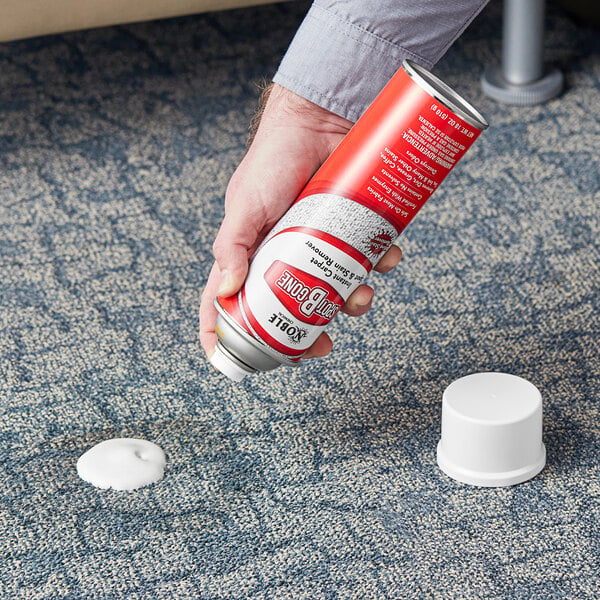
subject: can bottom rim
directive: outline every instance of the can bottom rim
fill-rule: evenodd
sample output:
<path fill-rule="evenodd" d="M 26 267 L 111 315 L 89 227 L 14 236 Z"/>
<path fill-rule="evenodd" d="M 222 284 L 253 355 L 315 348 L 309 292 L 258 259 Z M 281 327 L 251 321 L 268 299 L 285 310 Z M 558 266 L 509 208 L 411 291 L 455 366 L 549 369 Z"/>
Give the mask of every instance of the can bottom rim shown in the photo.
<path fill-rule="evenodd" d="M 244 365 L 227 351 L 222 345 L 220 341 L 218 341 L 213 354 L 210 359 L 211 364 L 220 372 L 236 382 L 241 382 L 246 376 L 256 372 L 246 365 Z"/>

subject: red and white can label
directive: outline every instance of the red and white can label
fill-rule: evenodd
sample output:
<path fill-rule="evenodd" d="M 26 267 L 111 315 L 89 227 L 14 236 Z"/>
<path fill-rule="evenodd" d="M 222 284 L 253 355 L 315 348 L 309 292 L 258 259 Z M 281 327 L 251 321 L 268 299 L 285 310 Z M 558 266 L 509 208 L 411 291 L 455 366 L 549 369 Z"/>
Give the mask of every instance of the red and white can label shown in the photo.
<path fill-rule="evenodd" d="M 350 199 L 383 216 L 401 233 L 476 139 L 481 131 L 455 114 L 416 83 L 404 70 L 400 69 L 361 118 L 303 190 L 296 202 L 301 202 L 308 196 L 321 193 L 333 193 Z"/>
<path fill-rule="evenodd" d="M 235 299 L 221 299 L 222 304 L 243 329 L 287 358 L 298 359 L 314 342 L 322 330 L 432 194 L 481 132 L 447 108 L 417 83 L 401 68 L 304 189 L 294 204 L 275 226 L 253 257 L 245 285 Z"/>
<path fill-rule="evenodd" d="M 344 301 L 334 288 L 321 279 L 277 259 L 265 273 L 264 278 L 274 294 L 295 318 L 305 323 L 313 325 L 325 325 L 337 314 Z"/>
<path fill-rule="evenodd" d="M 270 237 L 253 258 L 244 287 L 238 295 L 238 303 L 244 322 L 242 326 L 279 353 L 292 358 L 301 356 L 316 339 L 323 328 L 337 313 L 350 294 L 366 276 L 371 268 L 369 259 L 344 241 L 328 233 L 305 227 L 290 227 Z"/>

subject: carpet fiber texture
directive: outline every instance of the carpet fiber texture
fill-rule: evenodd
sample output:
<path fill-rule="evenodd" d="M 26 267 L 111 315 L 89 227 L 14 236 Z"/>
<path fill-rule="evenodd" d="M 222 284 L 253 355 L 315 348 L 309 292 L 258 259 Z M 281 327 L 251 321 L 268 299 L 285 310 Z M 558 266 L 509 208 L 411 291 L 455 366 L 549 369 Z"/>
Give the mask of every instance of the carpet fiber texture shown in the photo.
<path fill-rule="evenodd" d="M 472 598 L 503 599 L 596 598 L 600 587 L 600 214 L 600 76 L 597 33 L 552 7 L 548 16 L 547 58 L 565 70 L 564 95 L 538 107 L 508 107 L 484 97 L 477 81 L 485 65 L 497 62 L 501 46 L 500 5 L 489 6 L 437 66 L 436 72 L 483 111 L 491 125 L 403 235 L 404 261 L 392 274 L 370 278 L 376 292 L 373 309 L 363 319 L 337 318 L 329 328 L 336 347 L 328 358 L 231 383 L 208 366 L 197 340 L 197 308 L 211 260 L 211 245 L 223 214 L 223 197 L 229 176 L 241 158 L 261 79 L 271 77 L 308 5 L 297 2 L 39 38 L 0 45 L 0 597 L 14 599 L 333 599 Z M 478 371 L 503 371 L 529 378 L 543 393 L 547 466 L 535 480 L 509 488 L 478 488 L 451 481 L 436 466 L 443 389 L 454 379 Z M 168 455 L 164 480 L 133 492 L 101 491 L 77 478 L 76 459 L 96 442 L 118 436 L 143 437 L 160 445 Z"/>

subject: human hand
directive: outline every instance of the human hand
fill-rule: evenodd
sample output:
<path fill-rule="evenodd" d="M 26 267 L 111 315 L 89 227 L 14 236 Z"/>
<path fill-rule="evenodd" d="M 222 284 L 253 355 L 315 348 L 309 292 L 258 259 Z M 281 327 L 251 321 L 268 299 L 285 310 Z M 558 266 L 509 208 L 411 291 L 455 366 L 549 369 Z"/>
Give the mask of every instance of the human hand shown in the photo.
<path fill-rule="evenodd" d="M 200 313 L 200 341 L 208 357 L 212 355 L 217 339 L 215 328 L 217 313 L 212 302 L 216 296 L 231 296 L 241 288 L 247 274 L 249 259 L 273 226 L 292 204 L 307 182 L 335 148 L 352 126 L 351 122 L 322 108 L 279 85 L 273 83 L 253 140 L 245 156 L 231 178 L 225 196 L 225 216 L 213 245 L 215 260 L 201 298 Z M 373 288 L 361 284 L 349 297 L 341 310 L 352 317 L 364 314 L 369 310 L 373 295 Z M 388 272 L 401 260 L 401 249 L 393 245 L 384 255 L 374 269 L 379 272 Z M 322 333 L 302 357 L 325 356 L 331 351 L 332 343 L 327 333 Z"/>

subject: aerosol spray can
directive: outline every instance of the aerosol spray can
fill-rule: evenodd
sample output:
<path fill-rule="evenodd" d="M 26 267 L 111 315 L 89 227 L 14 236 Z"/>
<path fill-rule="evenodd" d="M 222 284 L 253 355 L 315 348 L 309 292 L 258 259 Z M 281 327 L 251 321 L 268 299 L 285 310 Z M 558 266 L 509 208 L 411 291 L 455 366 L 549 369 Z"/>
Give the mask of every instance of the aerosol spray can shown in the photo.
<path fill-rule="evenodd" d="M 467 102 L 427 70 L 409 61 L 405 62 L 309 182 L 291 207 L 270 232 L 252 258 L 247 278 L 242 289 L 233 297 L 219 297 L 214 301 L 218 312 L 216 332 L 219 339 L 211 362 L 219 370 L 236 381 L 256 371 L 270 370 L 282 365 L 295 365 L 358 285 L 362 283 L 383 254 L 400 234 L 487 125 L 485 118 Z"/>

